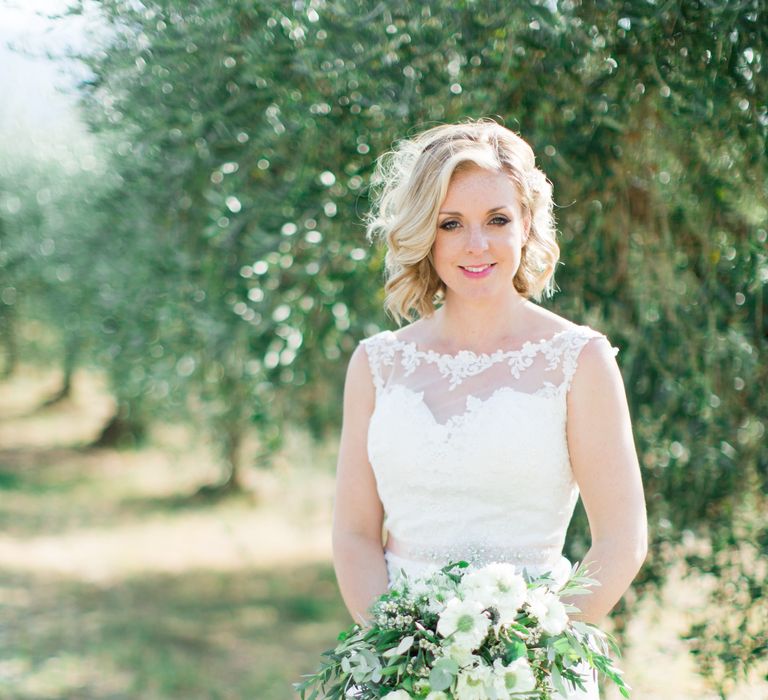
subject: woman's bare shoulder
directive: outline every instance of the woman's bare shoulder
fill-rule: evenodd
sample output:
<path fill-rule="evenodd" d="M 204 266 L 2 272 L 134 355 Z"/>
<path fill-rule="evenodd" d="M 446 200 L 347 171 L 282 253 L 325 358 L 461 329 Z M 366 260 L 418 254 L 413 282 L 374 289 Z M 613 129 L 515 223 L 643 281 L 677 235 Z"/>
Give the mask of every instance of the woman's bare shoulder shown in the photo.
<path fill-rule="evenodd" d="M 424 318 L 415 321 L 400 328 L 392 333 L 392 337 L 403 342 L 420 344 L 429 338 L 429 328 L 430 324 L 428 319 Z"/>
<path fill-rule="evenodd" d="M 347 402 L 371 406 L 375 392 L 376 374 L 363 343 L 359 343 L 353 352 L 348 363 L 345 382 L 345 396 Z"/>
<path fill-rule="evenodd" d="M 578 329 L 580 325 L 570 320 L 551 311 L 535 305 L 531 305 L 527 311 L 524 323 L 525 330 L 524 333 L 529 336 L 527 339 L 534 341 L 544 338 L 547 338 L 564 331 Z"/>

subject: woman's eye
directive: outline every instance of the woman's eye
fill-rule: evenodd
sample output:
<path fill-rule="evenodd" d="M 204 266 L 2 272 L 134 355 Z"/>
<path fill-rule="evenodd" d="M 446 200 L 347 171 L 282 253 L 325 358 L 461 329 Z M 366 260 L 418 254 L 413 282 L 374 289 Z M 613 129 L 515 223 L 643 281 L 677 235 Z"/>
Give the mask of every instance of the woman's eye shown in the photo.
<path fill-rule="evenodd" d="M 450 231 L 455 230 L 462 225 L 456 220 L 447 220 L 440 224 L 438 228 Z M 492 218 L 489 223 L 492 225 L 503 226 L 509 223 L 510 219 L 502 215 L 497 215 Z"/>

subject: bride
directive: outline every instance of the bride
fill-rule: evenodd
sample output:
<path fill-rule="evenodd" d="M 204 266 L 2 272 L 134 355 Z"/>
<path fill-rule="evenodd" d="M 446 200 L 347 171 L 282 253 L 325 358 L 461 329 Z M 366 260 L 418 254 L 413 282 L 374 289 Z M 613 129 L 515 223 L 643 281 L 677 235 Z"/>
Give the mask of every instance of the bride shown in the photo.
<path fill-rule="evenodd" d="M 592 545 L 584 559 L 599 587 L 574 602 L 582 611 L 573 617 L 599 624 L 628 588 L 646 557 L 647 527 L 643 491 L 624 386 L 615 356 L 618 351 L 601 332 L 546 310 L 533 301 L 552 294 L 559 248 L 555 240 L 551 184 L 536 166 L 533 150 L 520 136 L 490 120 L 434 127 L 404 141 L 378 161 L 374 206 L 368 222 L 368 234 L 386 242 L 386 309 L 402 327 L 396 332 L 385 330 L 361 341 L 350 359 L 346 377 L 333 526 L 334 564 L 342 597 L 353 619 L 365 625 L 368 607 L 401 572 L 416 576 L 462 558 L 477 565 L 502 560 L 533 573 L 547 571 L 564 581 L 571 564 L 562 555 L 565 532 L 580 494 L 588 517 Z M 586 691 L 571 690 L 566 698 L 598 698 L 597 682 L 590 677 Z"/>

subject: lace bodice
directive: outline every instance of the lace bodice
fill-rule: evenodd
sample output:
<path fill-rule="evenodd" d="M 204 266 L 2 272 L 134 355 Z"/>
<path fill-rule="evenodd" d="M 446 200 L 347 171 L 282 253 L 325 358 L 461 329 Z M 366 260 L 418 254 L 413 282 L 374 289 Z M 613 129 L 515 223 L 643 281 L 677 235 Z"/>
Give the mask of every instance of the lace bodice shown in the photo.
<path fill-rule="evenodd" d="M 391 331 L 384 331 L 363 340 L 377 396 L 368 431 L 368 453 L 385 513 L 385 528 L 406 559 L 441 562 L 463 558 L 473 561 L 506 560 L 534 566 L 551 565 L 560 558 L 566 531 L 578 497 L 578 488 L 572 473 L 566 439 L 567 396 L 581 351 L 588 341 L 606 336 L 585 325 L 566 328 L 543 340 L 526 342 L 522 347 L 483 355 L 465 351 L 450 355 L 422 349 L 412 342 L 401 340 Z"/>

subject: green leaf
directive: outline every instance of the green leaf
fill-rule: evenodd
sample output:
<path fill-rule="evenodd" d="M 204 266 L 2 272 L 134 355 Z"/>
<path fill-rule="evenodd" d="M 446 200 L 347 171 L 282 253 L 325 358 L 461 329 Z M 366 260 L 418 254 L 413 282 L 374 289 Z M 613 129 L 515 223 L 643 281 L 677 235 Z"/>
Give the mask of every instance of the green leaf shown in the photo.
<path fill-rule="evenodd" d="M 402 655 L 412 647 L 414 642 L 414 636 L 410 635 L 403 638 L 397 647 L 386 650 L 388 651 L 383 652 L 383 656 L 387 658 L 397 655 Z"/>
<path fill-rule="evenodd" d="M 441 691 L 448 690 L 453 683 L 454 677 L 451 673 L 444 669 L 438 668 L 433 668 L 429 674 L 429 681 L 431 689 L 437 691 Z"/>
<path fill-rule="evenodd" d="M 551 677 L 553 685 L 557 691 L 563 695 L 567 695 L 565 687 L 559 670 L 555 664 L 551 668 Z"/>
<path fill-rule="evenodd" d="M 430 672 L 429 677 L 430 686 L 433 690 L 440 691 L 446 690 L 450 688 L 459 670 L 458 664 L 455 660 L 445 657 L 443 657 L 436 662 Z"/>

